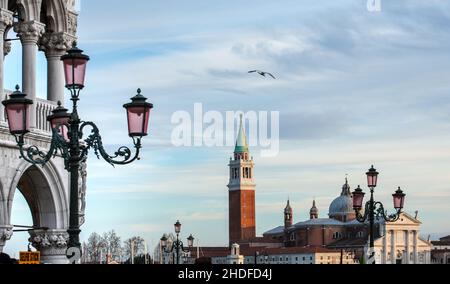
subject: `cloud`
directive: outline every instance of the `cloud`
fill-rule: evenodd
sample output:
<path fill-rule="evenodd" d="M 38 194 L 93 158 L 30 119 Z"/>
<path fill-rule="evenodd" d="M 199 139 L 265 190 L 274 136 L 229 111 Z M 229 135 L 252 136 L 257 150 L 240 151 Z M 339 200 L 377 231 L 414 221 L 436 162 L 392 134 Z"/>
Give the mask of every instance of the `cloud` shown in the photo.
<path fill-rule="evenodd" d="M 128 226 L 128 230 L 129 230 L 134 233 L 154 233 L 161 232 L 163 229 L 164 231 L 164 226 L 151 224 L 132 224 Z"/>

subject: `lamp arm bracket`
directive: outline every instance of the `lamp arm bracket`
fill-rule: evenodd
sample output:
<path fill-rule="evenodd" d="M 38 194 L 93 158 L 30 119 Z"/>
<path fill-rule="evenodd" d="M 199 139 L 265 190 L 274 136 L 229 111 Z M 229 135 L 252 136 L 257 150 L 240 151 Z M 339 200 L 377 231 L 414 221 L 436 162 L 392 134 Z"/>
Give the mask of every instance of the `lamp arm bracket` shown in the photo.
<path fill-rule="evenodd" d="M 113 155 L 109 155 L 106 151 L 103 145 L 102 138 L 99 131 L 98 127 L 92 122 L 83 122 L 80 127 L 80 138 L 84 137 L 83 136 L 83 132 L 86 127 L 90 127 L 91 131 L 90 135 L 85 139 L 86 146 L 83 150 L 83 156 L 87 155 L 89 150 L 93 149 L 96 156 L 99 158 L 101 157 L 112 166 L 117 165 L 126 165 L 131 163 L 139 159 L 140 150 L 142 147 L 140 138 L 133 138 L 134 146 L 136 150 L 133 157 L 132 152 L 127 146 L 121 146 Z"/>
<path fill-rule="evenodd" d="M 384 209 L 384 205 L 380 202 L 376 202 L 374 206 L 374 207 L 376 214 L 377 217 L 381 217 L 387 222 L 395 222 L 399 220 L 401 214 L 401 210 L 397 210 L 397 212 L 393 214 L 388 214 L 386 210 Z"/>
<path fill-rule="evenodd" d="M 367 202 L 365 206 L 364 216 L 362 213 L 361 215 L 361 210 L 355 210 L 357 222 L 358 220 L 360 223 L 364 223 L 368 219 L 370 212 L 370 202 Z"/>
<path fill-rule="evenodd" d="M 25 150 L 24 141 L 24 136 L 22 135 L 18 137 L 16 135 L 16 141 L 20 152 L 21 158 L 34 165 L 41 165 L 43 166 L 49 162 L 51 158 L 55 158 L 59 151 L 64 160 L 66 169 L 68 169 L 69 163 L 68 165 L 69 159 L 68 151 L 69 151 L 67 143 L 64 139 L 59 133 L 59 127 L 52 130 L 52 135 L 51 144 L 49 149 L 47 153 L 43 152 L 36 146 L 31 146 Z"/>

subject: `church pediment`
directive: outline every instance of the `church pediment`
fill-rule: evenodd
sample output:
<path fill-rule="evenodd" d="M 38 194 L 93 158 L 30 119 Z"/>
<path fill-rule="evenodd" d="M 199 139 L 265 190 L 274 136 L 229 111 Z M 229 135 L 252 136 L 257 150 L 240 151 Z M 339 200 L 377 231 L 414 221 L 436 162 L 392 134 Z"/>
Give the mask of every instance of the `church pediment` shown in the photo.
<path fill-rule="evenodd" d="M 416 224 L 420 225 L 422 223 L 417 219 L 416 219 L 412 216 L 405 212 L 403 212 L 400 217 L 399 220 L 394 223 L 394 224 L 399 225 L 412 225 Z"/>

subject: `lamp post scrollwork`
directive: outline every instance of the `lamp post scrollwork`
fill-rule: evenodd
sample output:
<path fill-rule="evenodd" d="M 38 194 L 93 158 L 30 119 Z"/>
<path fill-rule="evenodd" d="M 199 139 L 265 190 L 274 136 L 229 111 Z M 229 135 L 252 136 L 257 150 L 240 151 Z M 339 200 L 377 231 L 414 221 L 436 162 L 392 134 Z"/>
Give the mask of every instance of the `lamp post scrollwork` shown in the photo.
<path fill-rule="evenodd" d="M 6 111 L 10 132 L 15 137 L 21 158 L 34 165 L 46 165 L 53 157 L 60 156 L 64 161 L 65 167 L 70 175 L 70 206 L 69 227 L 68 231 L 69 237 L 68 247 L 78 249 L 81 254 L 79 236 L 80 232 L 79 213 L 79 171 L 81 164 L 87 157 L 89 151 L 93 150 L 98 158 L 102 157 L 105 161 L 112 165 L 124 165 L 129 164 L 139 159 L 142 137 L 147 136 L 150 112 L 153 107 L 141 93 L 139 88 L 136 96 L 131 98 L 131 102 L 123 106 L 127 113 L 129 135 L 133 141 L 135 151 L 134 155 L 129 147 L 122 146 L 112 155 L 108 154 L 104 147 L 99 129 L 95 123 L 81 120 L 78 114 L 78 102 L 80 98 L 80 92 L 84 88 L 86 67 L 90 58 L 77 48 L 75 42 L 73 46 L 66 54 L 61 57 L 63 63 L 66 83 L 66 87 L 70 92 L 72 104 L 72 112 L 68 114 L 68 109 L 64 108 L 60 102 L 47 119 L 51 125 L 52 131 L 50 146 L 46 153 L 35 146 L 26 146 L 25 137 L 30 131 L 30 117 L 33 101 L 28 99 L 26 94 L 20 92 L 20 87 L 16 85 L 16 91 L 10 95 L 8 100 L 3 101 Z M 90 132 L 87 134 L 86 128 L 90 128 Z"/>

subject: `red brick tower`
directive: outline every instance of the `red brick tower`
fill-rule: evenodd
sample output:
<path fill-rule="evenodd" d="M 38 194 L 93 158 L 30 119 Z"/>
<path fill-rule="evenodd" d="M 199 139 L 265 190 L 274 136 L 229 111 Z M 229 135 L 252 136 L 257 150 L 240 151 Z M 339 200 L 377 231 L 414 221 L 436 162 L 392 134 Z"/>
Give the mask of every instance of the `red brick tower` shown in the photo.
<path fill-rule="evenodd" d="M 256 185 L 254 181 L 254 165 L 253 158 L 250 157 L 246 136 L 241 115 L 241 123 L 239 132 L 234 153 L 234 158 L 230 159 L 230 181 L 228 185 L 229 191 L 229 239 L 230 245 L 236 243 L 244 242 L 256 237 L 255 202 L 255 189 Z"/>

